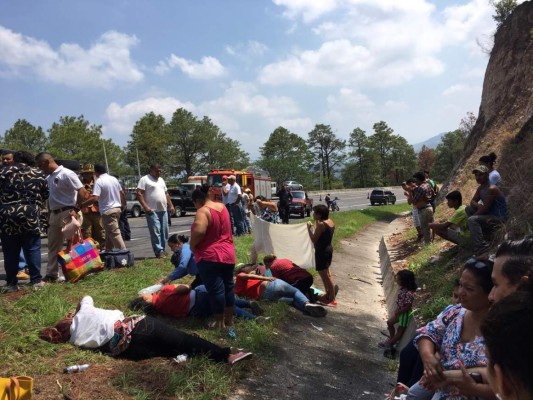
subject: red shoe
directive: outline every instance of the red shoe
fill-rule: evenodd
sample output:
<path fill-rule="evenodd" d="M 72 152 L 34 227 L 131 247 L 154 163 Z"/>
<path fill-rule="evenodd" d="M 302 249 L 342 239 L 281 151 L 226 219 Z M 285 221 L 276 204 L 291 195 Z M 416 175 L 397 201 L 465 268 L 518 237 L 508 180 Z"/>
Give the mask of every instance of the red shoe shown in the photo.
<path fill-rule="evenodd" d="M 321 305 L 331 307 L 335 307 L 337 306 L 337 302 L 335 300 L 333 301 L 329 302 L 321 301 L 316 302 Z"/>

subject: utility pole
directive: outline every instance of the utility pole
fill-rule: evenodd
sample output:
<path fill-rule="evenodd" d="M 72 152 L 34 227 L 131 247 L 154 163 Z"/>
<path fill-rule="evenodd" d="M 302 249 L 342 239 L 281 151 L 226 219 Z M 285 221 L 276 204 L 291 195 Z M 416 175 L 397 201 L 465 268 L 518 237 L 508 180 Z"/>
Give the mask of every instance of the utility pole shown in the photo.
<path fill-rule="evenodd" d="M 103 140 L 102 142 L 104 154 L 105 163 L 106 165 L 106 169 L 109 175 L 111 172 L 108 165 L 107 155 L 106 154 L 105 141 Z"/>

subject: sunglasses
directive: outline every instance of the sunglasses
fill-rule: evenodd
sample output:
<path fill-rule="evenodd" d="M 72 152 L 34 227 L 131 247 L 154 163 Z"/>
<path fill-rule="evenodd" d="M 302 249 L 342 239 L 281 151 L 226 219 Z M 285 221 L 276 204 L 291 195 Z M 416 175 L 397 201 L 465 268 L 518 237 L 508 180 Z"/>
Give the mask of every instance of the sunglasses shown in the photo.
<path fill-rule="evenodd" d="M 465 263 L 465 265 L 474 265 L 474 267 L 479 269 L 488 267 L 488 264 L 487 264 L 483 261 L 478 260 L 472 257 L 473 258 L 469 258 Z"/>

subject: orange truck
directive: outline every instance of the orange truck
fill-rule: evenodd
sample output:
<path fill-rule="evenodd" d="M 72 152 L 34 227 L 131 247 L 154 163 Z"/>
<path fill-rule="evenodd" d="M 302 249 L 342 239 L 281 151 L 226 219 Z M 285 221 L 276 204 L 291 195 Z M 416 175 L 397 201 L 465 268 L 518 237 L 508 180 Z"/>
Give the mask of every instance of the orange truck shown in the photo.
<path fill-rule="evenodd" d="M 265 171 L 250 169 L 244 171 L 240 171 L 231 169 L 218 169 L 209 171 L 207 177 L 207 182 L 209 189 L 210 198 L 215 201 L 221 202 L 222 200 L 221 190 L 222 186 L 222 177 L 225 176 L 235 175 L 236 181 L 240 186 L 243 192 L 246 188 L 250 188 L 254 197 L 261 195 L 270 200 L 272 196 L 271 182 L 272 182 L 271 178 Z"/>

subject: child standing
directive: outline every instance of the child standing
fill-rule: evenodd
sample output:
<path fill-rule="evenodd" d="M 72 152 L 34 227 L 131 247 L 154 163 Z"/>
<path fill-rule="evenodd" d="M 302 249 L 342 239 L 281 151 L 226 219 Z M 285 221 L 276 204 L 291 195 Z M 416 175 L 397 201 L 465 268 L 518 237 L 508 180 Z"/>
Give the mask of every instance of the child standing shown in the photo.
<path fill-rule="evenodd" d="M 400 341 L 412 317 L 412 307 L 414 300 L 414 294 L 417 288 L 414 272 L 407 270 L 402 270 L 396 275 L 396 279 L 400 287 L 396 303 L 396 309 L 394 313 L 387 321 L 388 334 L 388 339 L 378 344 L 380 348 L 390 348 Z M 398 324 L 398 329 L 395 328 L 395 324 Z"/>

